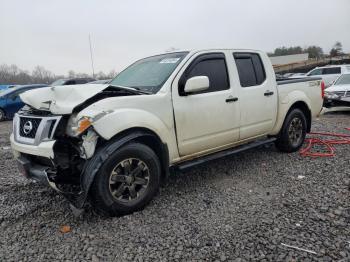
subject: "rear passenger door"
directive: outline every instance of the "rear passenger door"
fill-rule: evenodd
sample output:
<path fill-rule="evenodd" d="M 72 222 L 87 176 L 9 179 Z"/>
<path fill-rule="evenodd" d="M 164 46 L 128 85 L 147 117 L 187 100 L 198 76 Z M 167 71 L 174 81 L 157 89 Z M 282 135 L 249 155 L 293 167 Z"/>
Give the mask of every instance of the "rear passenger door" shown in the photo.
<path fill-rule="evenodd" d="M 272 76 L 273 72 L 266 72 L 262 59 L 258 53 L 251 53 L 237 52 L 233 54 L 238 73 L 240 85 L 238 95 L 240 102 L 240 140 L 251 138 L 267 134 L 273 129 L 276 120 L 277 112 L 277 85 L 275 79 L 271 78 L 267 78 L 267 74 Z"/>

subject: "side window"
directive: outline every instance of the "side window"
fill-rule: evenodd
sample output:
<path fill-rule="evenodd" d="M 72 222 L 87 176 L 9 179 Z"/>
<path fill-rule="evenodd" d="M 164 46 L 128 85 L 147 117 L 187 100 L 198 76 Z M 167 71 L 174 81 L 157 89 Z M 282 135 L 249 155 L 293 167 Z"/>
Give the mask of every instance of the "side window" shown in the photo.
<path fill-rule="evenodd" d="M 242 87 L 256 86 L 261 84 L 265 81 L 266 77 L 266 75 L 264 67 L 260 57 L 258 54 L 250 53 L 233 53 L 236 64 L 240 80 L 240 83 Z"/>
<path fill-rule="evenodd" d="M 63 85 L 75 85 L 76 83 L 76 81 L 74 80 L 69 80 Z"/>
<path fill-rule="evenodd" d="M 208 76 L 210 85 L 208 89 L 201 92 L 195 94 L 220 91 L 229 89 L 230 88 L 227 68 L 224 54 L 207 54 L 198 57 L 192 62 L 186 70 L 184 74 L 181 78 L 179 82 L 179 94 L 184 96 L 184 87 L 187 80 L 188 79 L 195 76 Z"/>
<path fill-rule="evenodd" d="M 76 84 L 85 84 L 87 81 L 88 80 L 82 79 L 77 79 L 76 82 Z"/>
<path fill-rule="evenodd" d="M 323 74 L 340 74 L 341 72 L 340 67 L 331 67 L 329 68 L 324 68 L 323 70 Z"/>
<path fill-rule="evenodd" d="M 308 76 L 321 75 L 322 75 L 322 69 L 315 69 L 311 71 L 308 75 Z"/>

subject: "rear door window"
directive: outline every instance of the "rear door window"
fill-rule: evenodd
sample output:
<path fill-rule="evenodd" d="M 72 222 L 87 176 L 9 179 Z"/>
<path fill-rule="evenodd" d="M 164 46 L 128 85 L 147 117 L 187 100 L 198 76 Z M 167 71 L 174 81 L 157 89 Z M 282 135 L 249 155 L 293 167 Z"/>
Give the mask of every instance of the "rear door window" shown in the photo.
<path fill-rule="evenodd" d="M 261 59 L 259 55 L 255 53 L 234 53 L 233 55 L 235 60 L 240 80 L 241 87 L 245 87 L 261 85 L 265 80 L 266 78 L 266 73 Z"/>
<path fill-rule="evenodd" d="M 340 74 L 341 72 L 341 71 L 340 67 L 331 67 L 329 68 L 325 68 L 323 69 L 323 73 L 322 73 L 323 75 L 330 74 Z"/>

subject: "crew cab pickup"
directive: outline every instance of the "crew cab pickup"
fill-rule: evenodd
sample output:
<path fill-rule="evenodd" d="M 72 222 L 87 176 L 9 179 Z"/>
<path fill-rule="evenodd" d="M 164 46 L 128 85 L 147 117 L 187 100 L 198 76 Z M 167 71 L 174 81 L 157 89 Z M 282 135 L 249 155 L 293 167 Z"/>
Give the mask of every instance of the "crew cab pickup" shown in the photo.
<path fill-rule="evenodd" d="M 105 215 L 112 216 L 128 214 L 141 209 L 155 196 L 162 182 L 172 170 L 185 168 L 267 143 L 273 142 L 281 152 L 295 152 L 302 146 L 306 133 L 310 131 L 312 119 L 321 112 L 323 101 L 323 86 L 318 78 L 299 79 L 276 82 L 274 71 L 266 54 L 256 50 L 212 49 L 168 53 L 144 58 L 129 66 L 106 85 L 97 84 L 47 87 L 21 94 L 21 98 L 26 105 L 14 118 L 11 139 L 13 151 L 23 175 L 46 183 L 65 196 L 75 208 L 83 209 L 88 199 L 96 210 Z"/>

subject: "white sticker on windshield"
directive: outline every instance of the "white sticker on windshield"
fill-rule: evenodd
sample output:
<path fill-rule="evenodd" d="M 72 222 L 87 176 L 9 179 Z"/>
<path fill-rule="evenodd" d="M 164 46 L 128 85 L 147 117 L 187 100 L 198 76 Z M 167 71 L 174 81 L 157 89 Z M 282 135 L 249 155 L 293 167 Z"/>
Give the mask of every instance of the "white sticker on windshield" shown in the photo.
<path fill-rule="evenodd" d="M 180 58 L 167 58 L 162 60 L 161 59 L 160 63 L 172 63 L 170 64 L 174 63 L 177 63 L 178 62 Z"/>

